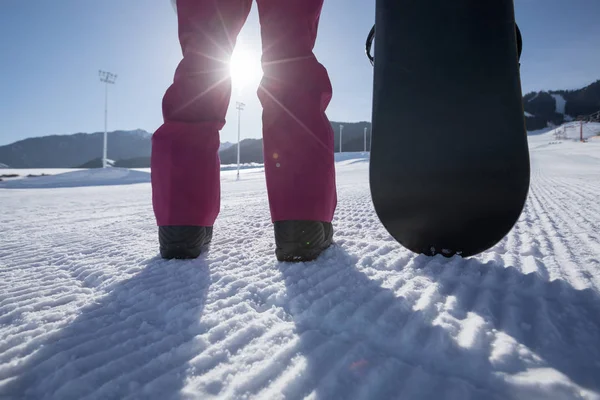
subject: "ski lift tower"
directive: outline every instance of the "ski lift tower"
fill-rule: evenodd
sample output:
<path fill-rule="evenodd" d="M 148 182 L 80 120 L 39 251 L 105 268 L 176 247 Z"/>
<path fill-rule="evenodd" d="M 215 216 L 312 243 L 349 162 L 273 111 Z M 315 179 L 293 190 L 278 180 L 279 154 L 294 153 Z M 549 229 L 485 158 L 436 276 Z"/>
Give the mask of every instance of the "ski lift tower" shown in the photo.
<path fill-rule="evenodd" d="M 116 78 L 117 80 L 117 75 L 112 73 L 100 70 L 99 73 L 100 81 L 105 83 L 105 114 L 104 129 L 103 148 L 102 167 L 106 169 L 108 165 L 107 152 L 107 127 L 108 105 L 108 84 L 115 84 Z"/>

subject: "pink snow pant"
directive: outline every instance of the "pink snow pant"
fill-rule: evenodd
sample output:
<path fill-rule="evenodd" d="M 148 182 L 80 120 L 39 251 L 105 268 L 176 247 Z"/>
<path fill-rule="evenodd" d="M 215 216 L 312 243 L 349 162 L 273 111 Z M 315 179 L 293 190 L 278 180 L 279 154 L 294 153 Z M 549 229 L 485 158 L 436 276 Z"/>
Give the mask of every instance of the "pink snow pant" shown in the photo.
<path fill-rule="evenodd" d="M 332 88 L 327 71 L 317 60 L 313 52 L 323 0 L 257 0 L 262 38 L 262 64 L 264 75 L 257 93 L 263 109 L 262 119 L 266 181 L 272 221 L 289 220 L 316 220 L 331 222 L 337 202 L 335 176 L 333 130 L 325 113 L 332 96 Z M 220 161 L 218 153 L 220 142 L 219 132 L 223 128 L 231 94 L 231 85 L 228 64 L 237 37 L 251 9 L 252 0 L 177 0 L 179 38 L 184 56 L 175 73 L 174 80 L 163 98 L 163 125 L 153 134 L 151 164 L 153 206 L 158 226 L 173 225 L 212 226 L 220 210 Z"/>

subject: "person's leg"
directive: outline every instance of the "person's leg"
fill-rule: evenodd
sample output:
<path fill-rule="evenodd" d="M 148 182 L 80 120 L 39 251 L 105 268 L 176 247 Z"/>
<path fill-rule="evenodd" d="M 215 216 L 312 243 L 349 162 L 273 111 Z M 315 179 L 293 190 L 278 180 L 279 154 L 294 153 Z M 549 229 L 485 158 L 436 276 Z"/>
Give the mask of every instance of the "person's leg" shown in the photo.
<path fill-rule="evenodd" d="M 151 170 L 153 207 L 158 227 L 188 227 L 161 231 L 161 251 L 164 244 L 171 241 L 176 248 L 178 242 L 191 241 L 196 248 L 199 241 L 188 237 L 196 232 L 189 227 L 212 227 L 220 210 L 220 162 L 218 154 L 220 143 L 219 132 L 223 128 L 231 94 L 231 84 L 228 64 L 237 37 L 249 13 L 252 4 L 251 0 L 177 0 L 178 29 L 183 58 L 176 70 L 173 83 L 167 90 L 163 99 L 163 124 L 154 134 L 152 140 Z"/>
<path fill-rule="evenodd" d="M 327 71 L 318 61 L 313 52 L 323 0 L 257 0 L 262 31 L 264 76 L 258 91 L 259 98 L 263 106 L 263 129 L 266 173 L 272 222 L 286 220 L 314 220 L 332 222 L 336 204 L 333 130 L 325 112 L 332 96 L 332 88 Z"/>
<path fill-rule="evenodd" d="M 257 0 L 261 26 L 263 55 L 262 60 L 264 75 L 258 93 L 263 109 L 263 130 L 266 178 L 272 220 L 275 224 L 276 241 L 281 242 L 311 242 L 310 246 L 318 242 L 326 245 L 330 244 L 331 224 L 337 203 L 334 161 L 334 133 L 325 111 L 332 97 L 332 88 L 327 71 L 318 61 L 313 53 L 323 0 Z M 291 246 L 288 253 L 295 253 Z M 308 224 L 304 221 L 317 222 Z"/>

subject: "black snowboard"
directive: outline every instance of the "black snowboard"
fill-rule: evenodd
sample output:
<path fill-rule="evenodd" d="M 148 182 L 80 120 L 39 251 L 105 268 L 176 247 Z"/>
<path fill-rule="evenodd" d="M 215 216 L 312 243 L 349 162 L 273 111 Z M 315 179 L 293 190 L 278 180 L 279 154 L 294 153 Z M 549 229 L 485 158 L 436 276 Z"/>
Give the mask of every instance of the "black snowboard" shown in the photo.
<path fill-rule="evenodd" d="M 511 230 L 521 213 L 528 193 L 530 176 L 529 157 L 520 82 L 516 27 L 512 0 L 377 0 L 374 67 L 373 136 L 370 166 L 370 186 L 375 209 L 383 225 L 398 242 L 416 253 L 471 256 L 486 250 L 496 244 Z"/>

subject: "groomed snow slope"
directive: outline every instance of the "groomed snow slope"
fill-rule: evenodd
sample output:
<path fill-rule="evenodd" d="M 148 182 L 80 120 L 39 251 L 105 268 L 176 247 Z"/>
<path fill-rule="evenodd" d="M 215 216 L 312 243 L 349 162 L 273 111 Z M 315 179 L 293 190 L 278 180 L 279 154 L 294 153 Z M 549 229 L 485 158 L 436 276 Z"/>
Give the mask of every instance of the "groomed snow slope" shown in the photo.
<path fill-rule="evenodd" d="M 262 170 L 243 170 L 242 181 L 235 182 L 235 171 L 222 172 L 223 204 L 210 251 L 193 261 L 163 261 L 157 257 L 157 243 L 148 183 L 121 186 L 0 190 L 0 399 L 544 399 L 600 399 L 600 142 L 548 144 L 554 139 L 548 134 L 530 137 L 532 152 L 532 184 L 528 204 L 513 231 L 492 250 L 472 259 L 415 256 L 396 243 L 380 225 L 370 203 L 367 160 L 355 159 L 338 163 L 339 206 L 334 223 L 336 244 L 314 263 L 290 264 L 276 262 Z"/>
<path fill-rule="evenodd" d="M 50 189 L 61 188 L 73 188 L 90 186 L 123 185 L 150 182 L 150 173 L 122 168 L 108 168 L 104 169 L 87 169 L 48 174 L 50 176 L 42 176 L 27 178 L 22 176 L 18 178 L 8 180 L 5 182 L 0 182 L 0 188 L 15 189 L 50 188 Z"/>

